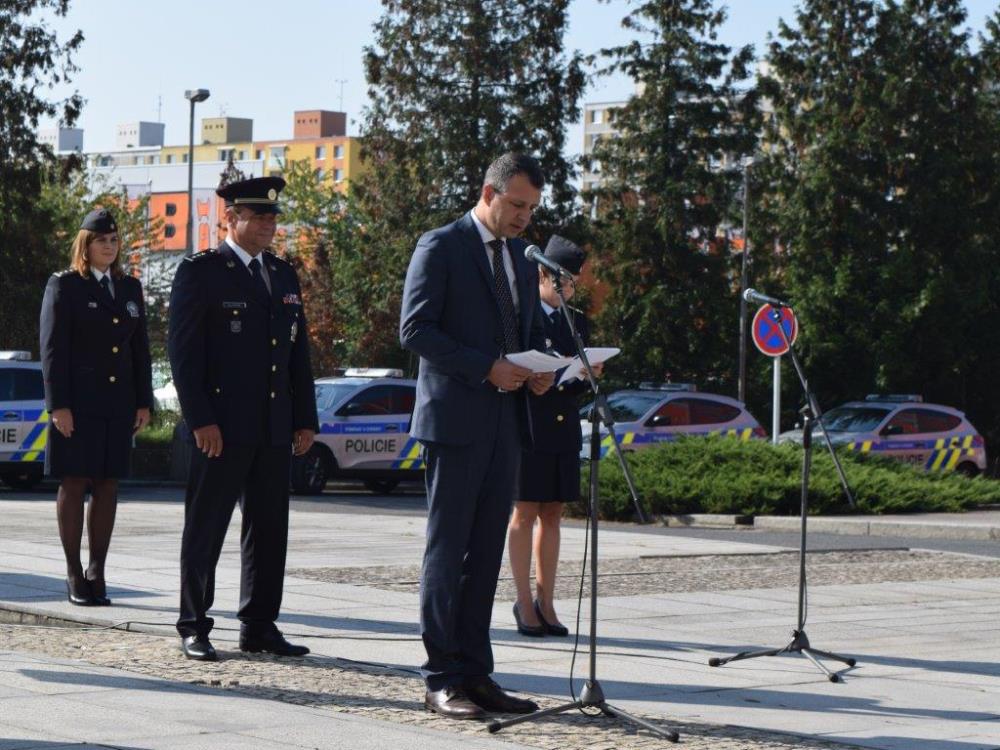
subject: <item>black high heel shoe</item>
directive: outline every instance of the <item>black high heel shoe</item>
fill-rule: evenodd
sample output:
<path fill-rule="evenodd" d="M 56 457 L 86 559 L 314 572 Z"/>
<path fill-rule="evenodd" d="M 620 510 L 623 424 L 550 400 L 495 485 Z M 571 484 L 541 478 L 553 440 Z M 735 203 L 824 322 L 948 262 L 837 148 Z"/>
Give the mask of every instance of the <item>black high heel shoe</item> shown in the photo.
<path fill-rule="evenodd" d="M 547 622 L 542 613 L 538 600 L 534 600 L 534 608 L 536 615 L 540 622 L 543 629 L 546 634 L 559 637 L 564 637 L 568 636 L 569 632 L 568 628 L 558 622 L 554 623 Z"/>
<path fill-rule="evenodd" d="M 534 626 L 525 624 L 521 618 L 519 608 L 517 602 L 513 606 L 513 612 L 517 627 L 518 632 L 523 635 L 534 637 L 544 637 L 546 633 L 546 629 L 544 625 L 540 625 Z"/>
<path fill-rule="evenodd" d="M 84 578 L 81 586 L 74 586 L 70 578 L 66 578 L 66 582 L 67 598 L 70 603 L 77 606 L 94 606 L 95 602 L 91 593 L 88 582 Z"/>
<path fill-rule="evenodd" d="M 103 577 L 100 578 L 86 579 L 90 589 L 93 605 L 98 606 L 110 606 L 112 603 L 108 597 L 106 591 L 106 583 Z"/>

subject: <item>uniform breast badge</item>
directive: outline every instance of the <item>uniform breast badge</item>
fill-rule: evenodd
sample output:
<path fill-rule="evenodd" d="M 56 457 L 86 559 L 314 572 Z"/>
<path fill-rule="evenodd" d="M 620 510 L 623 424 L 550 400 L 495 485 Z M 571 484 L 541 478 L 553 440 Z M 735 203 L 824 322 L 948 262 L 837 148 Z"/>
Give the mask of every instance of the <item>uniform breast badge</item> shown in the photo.
<path fill-rule="evenodd" d="M 230 320 L 230 329 L 232 333 L 240 333 L 242 329 L 242 321 L 238 320 Z"/>
<path fill-rule="evenodd" d="M 126 304 L 126 309 L 130 316 L 134 318 L 139 318 L 139 308 L 136 302 L 130 300 Z"/>
<path fill-rule="evenodd" d="M 292 323 L 290 331 L 290 339 L 291 343 L 294 343 L 296 339 L 298 326 L 296 321 Z"/>

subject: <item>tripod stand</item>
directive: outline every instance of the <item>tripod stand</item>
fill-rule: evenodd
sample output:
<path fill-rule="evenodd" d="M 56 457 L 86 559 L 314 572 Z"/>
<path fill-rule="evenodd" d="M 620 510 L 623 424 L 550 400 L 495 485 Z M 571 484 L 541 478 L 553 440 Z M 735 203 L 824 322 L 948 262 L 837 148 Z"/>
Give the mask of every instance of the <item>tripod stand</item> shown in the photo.
<path fill-rule="evenodd" d="M 842 682 L 842 677 L 825 666 L 817 657 L 840 661 L 850 667 L 856 666 L 856 659 L 813 648 L 805 631 L 807 590 L 806 583 L 807 527 L 809 480 L 812 455 L 812 434 L 816 418 L 822 423 L 822 416 L 814 395 L 810 389 L 802 367 L 784 329 L 781 308 L 776 306 L 770 313 L 783 339 L 803 388 L 807 403 L 800 412 L 803 418 L 803 456 L 801 474 L 801 509 L 797 624 L 790 643 L 780 648 L 741 652 L 729 657 L 722 658 L 714 657 L 709 659 L 708 664 L 713 667 L 721 666 L 734 661 L 791 653 L 802 654 L 833 682 Z M 843 470 L 826 430 L 822 431 L 850 505 L 854 508 L 854 501 Z"/>
<path fill-rule="evenodd" d="M 634 480 L 615 433 L 613 419 L 605 397 L 598 385 L 582 341 L 574 325 L 564 297 L 559 274 L 554 274 L 554 286 L 562 302 L 560 306 L 573 337 L 577 352 L 584 366 L 595 400 L 591 416 L 589 491 L 590 513 L 590 542 L 592 551 L 590 563 L 590 623 L 589 646 L 589 674 L 578 699 L 570 703 L 505 720 L 489 723 L 489 733 L 495 733 L 506 727 L 573 710 L 591 707 L 599 709 L 604 716 L 617 718 L 643 728 L 671 742 L 678 742 L 679 736 L 676 731 L 656 726 L 607 703 L 597 676 L 597 606 L 598 542 L 598 466 L 601 452 L 600 424 L 604 424 L 612 438 L 612 442 L 640 520 L 645 523 L 646 517 L 639 502 Z"/>

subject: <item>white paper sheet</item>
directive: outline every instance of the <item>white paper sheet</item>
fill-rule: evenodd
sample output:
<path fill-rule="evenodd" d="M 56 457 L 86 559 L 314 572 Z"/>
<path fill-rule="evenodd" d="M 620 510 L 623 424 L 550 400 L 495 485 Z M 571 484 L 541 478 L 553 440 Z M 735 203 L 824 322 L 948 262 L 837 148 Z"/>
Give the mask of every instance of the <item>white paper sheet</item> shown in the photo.
<path fill-rule="evenodd" d="M 570 363 L 571 359 L 567 357 L 555 356 L 535 350 L 530 350 L 516 353 L 507 354 L 506 359 L 519 366 L 529 369 L 533 372 L 540 373 L 555 372 Z"/>
<path fill-rule="evenodd" d="M 614 347 L 585 347 L 585 351 L 588 359 L 592 366 L 604 362 L 620 353 L 620 348 Z M 584 377 L 583 365 L 581 360 L 578 356 L 574 356 L 568 361 L 568 365 L 557 383 L 559 385 L 571 380 Z"/>

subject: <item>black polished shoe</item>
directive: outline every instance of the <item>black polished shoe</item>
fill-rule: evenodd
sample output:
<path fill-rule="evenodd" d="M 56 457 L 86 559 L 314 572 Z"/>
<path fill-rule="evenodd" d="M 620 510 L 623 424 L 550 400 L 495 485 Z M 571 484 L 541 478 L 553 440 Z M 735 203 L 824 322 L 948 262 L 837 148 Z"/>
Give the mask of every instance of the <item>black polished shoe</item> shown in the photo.
<path fill-rule="evenodd" d="M 311 652 L 308 647 L 290 644 L 277 629 L 266 635 L 240 633 L 239 647 L 241 651 L 254 653 L 265 652 L 280 656 L 303 656 Z"/>
<path fill-rule="evenodd" d="M 523 622 L 521 618 L 519 608 L 516 602 L 513 607 L 513 612 L 518 632 L 523 635 L 534 637 L 544 637 L 546 633 L 545 625 L 528 625 Z"/>
<path fill-rule="evenodd" d="M 72 579 L 68 578 L 66 580 L 67 598 L 70 603 L 77 606 L 94 606 L 96 603 L 91 592 L 90 587 L 85 578 L 80 584 L 74 585 Z"/>
<path fill-rule="evenodd" d="M 534 600 L 534 610 L 546 634 L 559 637 L 565 637 L 569 635 L 569 631 L 567 627 L 558 622 L 550 623 L 544 618 L 538 600 Z"/>
<path fill-rule="evenodd" d="M 425 695 L 425 707 L 429 710 L 445 717 L 455 719 L 482 719 L 486 717 L 486 712 L 468 697 L 462 688 L 454 686 L 449 686 L 440 690 L 434 691 L 428 690 Z"/>
<path fill-rule="evenodd" d="M 99 578 L 86 578 L 90 588 L 94 605 L 99 606 L 109 606 L 113 603 L 107 595 L 106 587 L 106 583 L 103 577 Z"/>
<path fill-rule="evenodd" d="M 181 647 L 184 654 L 188 659 L 200 661 L 218 661 L 218 656 L 214 648 L 206 635 L 183 636 Z"/>
<path fill-rule="evenodd" d="M 466 678 L 463 686 L 466 695 L 477 705 L 484 710 L 493 713 L 508 713 L 525 714 L 534 712 L 538 710 L 538 705 L 533 701 L 514 697 L 505 692 L 488 676 Z"/>

